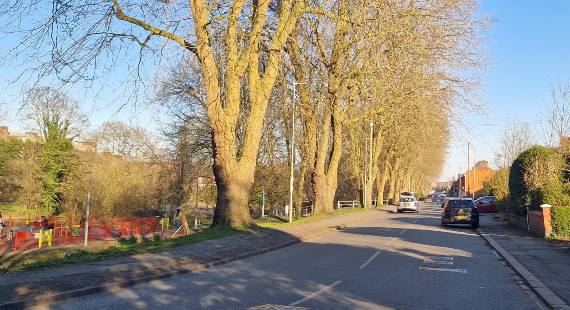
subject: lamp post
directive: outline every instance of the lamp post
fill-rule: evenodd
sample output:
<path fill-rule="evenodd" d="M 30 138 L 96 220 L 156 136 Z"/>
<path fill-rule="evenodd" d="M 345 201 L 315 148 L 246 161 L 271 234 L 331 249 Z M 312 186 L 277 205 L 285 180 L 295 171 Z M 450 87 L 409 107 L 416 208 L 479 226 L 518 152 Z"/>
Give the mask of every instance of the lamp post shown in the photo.
<path fill-rule="evenodd" d="M 372 180 L 372 164 L 373 140 L 373 136 L 374 124 L 371 120 L 370 125 L 370 136 L 369 153 L 368 172 L 369 178 L 368 180 Z M 372 188 L 373 184 L 368 184 L 367 180 L 367 185 L 371 187 L 367 190 L 370 192 L 371 200 L 371 206 L 369 207 L 372 207 Z"/>
<path fill-rule="evenodd" d="M 294 159 L 295 151 L 295 111 L 296 89 L 296 85 L 305 84 L 305 83 L 293 82 L 293 96 L 291 105 L 292 107 L 292 123 L 291 148 L 291 152 L 290 173 L 289 196 L 289 223 L 292 223 L 293 219 L 293 201 L 294 179 L 294 171 L 295 157 Z"/>
<path fill-rule="evenodd" d="M 367 187 L 367 169 L 368 165 L 367 161 L 368 157 L 366 154 L 366 153 L 368 149 L 368 142 L 369 138 L 365 138 L 365 143 L 364 162 L 364 178 L 363 187 L 364 187 L 362 200 L 363 202 L 363 209 L 366 209 L 367 199 L 366 200 L 368 188 Z"/>
<path fill-rule="evenodd" d="M 90 172 L 85 173 L 88 177 L 88 184 L 87 203 L 85 213 L 85 230 L 84 243 L 84 247 L 87 247 L 88 245 L 89 222 L 89 217 L 91 201 L 92 183 L 92 173 Z"/>

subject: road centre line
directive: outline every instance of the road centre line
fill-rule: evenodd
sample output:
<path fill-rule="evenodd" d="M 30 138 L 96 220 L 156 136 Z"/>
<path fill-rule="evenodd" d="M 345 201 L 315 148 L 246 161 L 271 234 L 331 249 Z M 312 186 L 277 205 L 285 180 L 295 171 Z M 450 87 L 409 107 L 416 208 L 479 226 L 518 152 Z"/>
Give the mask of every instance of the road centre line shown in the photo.
<path fill-rule="evenodd" d="M 358 268 L 361 270 L 365 268 L 365 267 L 381 253 L 381 251 L 376 251 L 376 252 Z"/>
<path fill-rule="evenodd" d="M 327 291 L 342 283 L 342 281 L 335 281 L 335 282 L 318 290 L 318 291 L 308 295 L 303 298 L 289 304 L 289 306 L 296 306 L 300 304 L 310 300 Z"/>

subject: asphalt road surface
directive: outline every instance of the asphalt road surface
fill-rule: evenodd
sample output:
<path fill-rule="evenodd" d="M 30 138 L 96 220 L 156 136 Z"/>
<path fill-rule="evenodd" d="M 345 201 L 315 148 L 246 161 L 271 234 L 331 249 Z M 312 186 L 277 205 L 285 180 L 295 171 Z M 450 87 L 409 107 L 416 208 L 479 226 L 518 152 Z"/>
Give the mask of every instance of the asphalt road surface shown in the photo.
<path fill-rule="evenodd" d="M 330 233 L 310 241 L 258 256 L 199 272 L 147 283 L 111 292 L 92 295 L 40 308 L 59 309 L 333 309 L 537 309 L 544 308 L 522 283 L 498 258 L 482 239 L 469 227 L 440 228 L 439 207 L 423 204 L 419 214 L 409 213 L 402 214 L 374 211 L 367 220 L 356 223 L 352 227 Z"/>

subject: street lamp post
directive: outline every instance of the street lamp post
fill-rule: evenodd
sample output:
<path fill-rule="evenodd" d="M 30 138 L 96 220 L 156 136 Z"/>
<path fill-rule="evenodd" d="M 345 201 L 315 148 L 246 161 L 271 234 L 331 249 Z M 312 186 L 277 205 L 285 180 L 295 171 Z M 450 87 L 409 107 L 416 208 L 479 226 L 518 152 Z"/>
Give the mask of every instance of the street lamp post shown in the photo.
<path fill-rule="evenodd" d="M 296 89 L 296 85 L 304 84 L 306 83 L 293 82 L 293 92 L 292 105 L 291 103 L 292 109 L 292 124 L 291 147 L 291 154 L 290 173 L 289 196 L 289 223 L 293 222 L 293 201 L 294 179 L 294 171 L 295 157 L 294 159 L 295 151 L 295 111 Z"/>
<path fill-rule="evenodd" d="M 88 181 L 88 185 L 87 202 L 85 214 L 85 230 L 84 243 L 84 247 L 87 247 L 88 245 L 89 222 L 89 217 L 91 201 L 92 185 L 92 173 L 87 171 L 87 175 L 89 179 Z"/>
<path fill-rule="evenodd" d="M 371 120 L 370 125 L 370 138 L 369 151 L 369 155 L 368 170 L 369 178 L 368 180 L 372 180 L 372 164 L 373 140 L 373 136 L 374 124 Z M 371 206 L 369 207 L 372 207 L 372 190 L 373 184 L 368 184 L 367 180 L 367 184 L 371 187 L 367 190 L 370 192 L 371 200 Z"/>
<path fill-rule="evenodd" d="M 365 143 L 364 162 L 364 178 L 363 187 L 364 187 L 362 200 L 363 202 L 363 209 L 366 209 L 367 205 L 367 198 L 366 200 L 368 190 L 367 185 L 367 169 L 368 165 L 367 161 L 368 157 L 366 154 L 366 153 L 368 149 L 368 139 L 370 138 L 365 138 Z"/>

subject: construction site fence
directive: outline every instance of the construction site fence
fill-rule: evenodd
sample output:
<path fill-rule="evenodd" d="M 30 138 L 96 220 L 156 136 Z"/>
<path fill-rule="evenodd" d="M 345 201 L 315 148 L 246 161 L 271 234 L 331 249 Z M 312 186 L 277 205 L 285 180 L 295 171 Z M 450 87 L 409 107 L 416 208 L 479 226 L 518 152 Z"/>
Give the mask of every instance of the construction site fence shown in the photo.
<path fill-rule="evenodd" d="M 48 246 L 60 246 L 84 243 L 85 237 L 85 220 L 80 217 L 68 216 L 48 216 L 49 228 L 41 227 L 40 220 L 27 217 L 12 217 L 4 218 L 7 226 L 2 228 L 0 235 L 0 252 L 28 250 Z M 108 241 L 135 236 L 147 236 L 155 234 L 163 234 L 169 230 L 175 229 L 179 221 L 168 217 L 154 216 L 156 217 L 90 217 L 88 221 L 88 241 Z M 207 221 L 206 215 L 196 215 L 203 221 Z"/>

